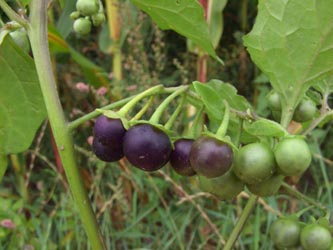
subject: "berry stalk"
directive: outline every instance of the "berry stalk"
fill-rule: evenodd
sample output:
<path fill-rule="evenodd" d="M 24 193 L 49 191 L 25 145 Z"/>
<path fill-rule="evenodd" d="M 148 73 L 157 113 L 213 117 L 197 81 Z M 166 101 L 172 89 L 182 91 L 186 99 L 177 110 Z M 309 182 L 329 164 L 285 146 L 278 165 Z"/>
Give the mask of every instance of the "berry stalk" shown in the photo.
<path fill-rule="evenodd" d="M 219 138 L 223 138 L 225 135 L 227 131 L 229 123 L 230 112 L 230 108 L 228 102 L 226 101 L 224 101 L 225 107 L 225 113 L 222 121 L 221 124 L 216 133 L 216 136 Z"/>
<path fill-rule="evenodd" d="M 163 88 L 163 86 L 161 85 L 157 85 L 146 90 L 137 95 L 120 109 L 118 112 L 119 115 L 123 117 L 125 117 L 130 110 L 142 99 L 148 96 L 151 96 L 159 93 Z"/>
<path fill-rule="evenodd" d="M 188 89 L 188 86 L 179 86 L 177 90 L 167 97 L 159 106 L 156 110 L 151 117 L 149 121 L 154 124 L 158 124 L 159 122 L 159 120 L 162 115 L 164 111 L 168 106 L 172 100 L 176 98 L 176 97 L 184 92 Z"/>

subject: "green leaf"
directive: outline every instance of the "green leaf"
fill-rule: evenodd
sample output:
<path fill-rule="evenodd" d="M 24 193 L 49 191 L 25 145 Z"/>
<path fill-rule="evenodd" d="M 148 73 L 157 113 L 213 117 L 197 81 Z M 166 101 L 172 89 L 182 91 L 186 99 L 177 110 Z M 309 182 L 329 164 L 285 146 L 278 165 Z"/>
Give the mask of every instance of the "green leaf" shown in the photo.
<path fill-rule="evenodd" d="M 217 48 L 223 32 L 223 28 L 224 24 L 223 19 L 223 10 L 227 2 L 227 0 L 210 0 L 212 1 L 212 5 L 211 12 L 209 28 L 210 32 L 210 38 L 214 48 Z"/>
<path fill-rule="evenodd" d="M 287 135 L 288 133 L 280 124 L 275 122 L 271 120 L 265 119 L 262 118 L 251 123 L 247 122 L 244 125 L 244 130 L 250 134 L 256 136 L 279 137 L 283 137 Z"/>
<path fill-rule="evenodd" d="M 310 86 L 312 86 L 319 77 L 323 77 L 328 74 L 333 70 L 333 1 L 315 0 L 288 0 L 280 1 L 266 0 L 268 1 L 260 0 L 258 7 L 258 15 L 254 27 L 250 33 L 244 37 L 244 42 L 249 52 L 252 59 L 257 65 L 270 79 L 272 86 L 281 94 L 282 102 L 286 109 L 294 109 Z"/>
<path fill-rule="evenodd" d="M 30 146 L 37 130 L 46 116 L 45 108 L 34 63 L 30 57 L 21 51 L 8 35 L 0 46 L 0 66 L 1 70 L 0 79 L 0 152 L 6 154 L 22 152 Z"/>
<path fill-rule="evenodd" d="M 210 130 L 216 130 L 219 126 L 223 118 L 224 110 L 224 100 L 226 100 L 231 108 L 241 111 L 245 112 L 246 110 L 251 109 L 251 106 L 244 97 L 237 94 L 236 88 L 229 84 L 218 80 L 213 79 L 208 82 L 204 84 L 197 81 L 193 82 L 193 86 L 203 102 L 210 121 Z M 233 139 L 231 140 L 237 140 L 240 129 L 240 119 L 234 116 L 230 116 L 228 131 L 228 135 Z M 249 140 L 251 140 L 252 136 L 248 136 Z"/>
<path fill-rule="evenodd" d="M 202 7 L 198 1 L 190 0 L 178 0 L 174 1 L 168 0 L 131 0 L 134 4 L 148 14 L 156 23 L 161 29 L 170 29 L 190 39 L 207 52 L 212 57 L 222 62 L 217 56 L 211 43 L 209 31 L 207 23 L 204 17 L 204 12 Z"/>
<path fill-rule="evenodd" d="M 197 81 L 193 82 L 194 87 L 196 92 L 198 93 L 202 100 L 210 116 L 215 119 L 222 120 L 223 114 L 222 112 L 224 105 L 223 101 L 225 100 L 229 103 L 230 107 L 241 111 L 245 111 L 251 107 L 251 106 L 244 97 L 237 94 L 237 89 L 233 86 L 228 83 L 225 83 L 219 80 L 214 79 L 204 84 Z"/>
<path fill-rule="evenodd" d="M 197 81 L 193 82 L 194 87 L 196 92 L 198 93 L 202 100 L 205 106 L 207 111 L 210 115 L 212 117 L 216 119 L 222 120 L 222 114 L 224 103 L 223 105 L 223 100 L 214 89 L 210 86 Z"/>
<path fill-rule="evenodd" d="M 326 77 L 320 79 L 315 83 L 314 88 L 320 92 L 323 95 L 327 94 L 328 95 L 332 93 L 333 93 L 333 74 Z"/>
<path fill-rule="evenodd" d="M 56 25 L 57 29 L 61 35 L 61 36 L 65 38 L 69 35 L 72 30 L 72 27 L 73 21 L 70 17 L 71 12 L 75 11 L 76 9 L 76 1 L 65 1 L 64 6 L 61 12 L 61 14 L 58 20 Z"/>

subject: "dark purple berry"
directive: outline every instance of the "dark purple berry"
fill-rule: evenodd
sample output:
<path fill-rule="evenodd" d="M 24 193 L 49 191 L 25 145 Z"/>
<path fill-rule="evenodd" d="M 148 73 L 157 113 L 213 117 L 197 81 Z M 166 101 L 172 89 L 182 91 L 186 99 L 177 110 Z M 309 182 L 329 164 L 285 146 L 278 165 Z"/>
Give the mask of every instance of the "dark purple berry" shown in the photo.
<path fill-rule="evenodd" d="M 96 138 L 101 144 L 105 145 L 109 145 L 113 147 L 122 147 L 123 138 L 126 132 L 121 120 L 119 119 L 115 119 L 109 118 L 103 115 L 100 115 L 96 120 L 94 128 L 94 138 Z"/>
<path fill-rule="evenodd" d="M 171 143 L 168 136 L 161 130 L 151 125 L 147 124 L 140 124 L 132 127 L 127 131 L 124 137 L 123 144 L 123 148 L 124 154 L 130 163 L 135 166 L 143 170 L 148 171 L 154 171 L 159 169 L 167 163 L 172 149 Z"/>
<path fill-rule="evenodd" d="M 194 141 L 193 139 L 180 139 L 174 142 L 174 149 L 172 152 L 170 156 L 170 163 L 174 170 L 179 174 L 185 176 L 192 176 L 196 174 L 191 165 L 190 164 L 189 158 L 191 147 Z"/>
<path fill-rule="evenodd" d="M 231 147 L 227 144 L 215 138 L 206 136 L 201 136 L 194 142 L 191 148 L 190 155 L 190 161 L 191 165 L 196 173 L 210 178 L 221 176 L 229 170 L 233 162 L 233 151 Z"/>
<path fill-rule="evenodd" d="M 112 146 L 108 145 L 103 145 L 98 139 L 97 141 L 95 137 L 92 145 L 93 151 L 98 158 L 103 161 L 110 162 L 117 161 L 121 159 L 124 156 L 123 151 L 121 145 Z"/>

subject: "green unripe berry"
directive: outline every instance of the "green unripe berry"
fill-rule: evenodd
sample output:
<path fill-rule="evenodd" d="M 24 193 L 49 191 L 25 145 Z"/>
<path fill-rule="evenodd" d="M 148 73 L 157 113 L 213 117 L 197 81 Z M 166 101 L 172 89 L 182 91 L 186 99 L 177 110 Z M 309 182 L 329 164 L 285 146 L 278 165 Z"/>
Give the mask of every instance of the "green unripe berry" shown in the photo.
<path fill-rule="evenodd" d="M 298 122 L 305 122 L 310 120 L 313 119 L 314 116 L 317 110 L 316 104 L 311 100 L 309 99 L 303 99 L 298 105 L 295 110 L 294 114 L 293 119 Z"/>
<path fill-rule="evenodd" d="M 274 91 L 271 91 L 268 95 L 267 97 L 268 103 L 269 108 L 273 111 L 281 111 L 281 102 L 280 97 L 278 93 Z"/>
<path fill-rule="evenodd" d="M 97 27 L 98 26 L 99 26 L 104 23 L 106 18 L 105 17 L 104 13 L 98 13 L 96 14 L 95 14 L 91 17 L 93 25 Z"/>
<path fill-rule="evenodd" d="M 70 18 L 73 20 L 75 20 L 79 18 L 80 16 L 80 12 L 78 11 L 74 11 L 70 14 Z"/>
<path fill-rule="evenodd" d="M 76 9 L 84 16 L 89 16 L 93 15 L 97 13 L 99 9 L 99 1 L 93 0 L 77 0 L 76 5 Z"/>
<path fill-rule="evenodd" d="M 73 26 L 73 28 L 76 33 L 80 35 L 86 35 L 90 33 L 92 25 L 90 20 L 85 18 L 80 18 L 76 20 L 75 19 Z"/>

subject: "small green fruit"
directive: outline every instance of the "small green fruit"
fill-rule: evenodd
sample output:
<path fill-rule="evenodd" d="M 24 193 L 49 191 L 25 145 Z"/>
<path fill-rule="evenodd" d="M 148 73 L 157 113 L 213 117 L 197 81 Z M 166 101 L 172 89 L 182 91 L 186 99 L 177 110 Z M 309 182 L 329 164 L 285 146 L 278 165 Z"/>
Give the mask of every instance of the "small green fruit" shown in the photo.
<path fill-rule="evenodd" d="M 95 13 L 92 17 L 91 16 L 93 25 L 97 27 L 101 25 L 105 22 L 105 17 L 104 13 L 97 13 L 96 15 Z"/>
<path fill-rule="evenodd" d="M 89 19 L 84 18 L 80 18 L 76 20 L 75 19 L 73 26 L 74 31 L 78 34 L 81 35 L 86 35 L 90 33 L 91 31 L 92 25 Z"/>
<path fill-rule="evenodd" d="M 295 110 L 294 114 L 293 119 L 298 122 L 305 122 L 310 120 L 313 119 L 315 114 L 317 110 L 316 104 L 311 100 L 309 99 L 303 99 L 298 105 Z"/>
<path fill-rule="evenodd" d="M 76 5 L 76 9 L 84 16 L 89 16 L 93 15 L 97 13 L 99 9 L 99 1 L 95 0 L 77 0 Z"/>
<path fill-rule="evenodd" d="M 198 176 L 199 180 L 199 187 L 202 191 L 210 193 L 214 195 L 218 198 L 222 200 L 228 200 L 232 199 L 238 195 L 244 188 L 244 183 L 235 176 L 233 172 L 230 169 L 228 172 L 221 176 L 213 178 L 208 178 L 204 176 Z"/>
<path fill-rule="evenodd" d="M 279 142 L 276 147 L 274 153 L 278 168 L 278 172 L 286 176 L 290 176 L 299 175 L 303 173 L 309 166 L 311 162 L 312 157 L 311 152 L 307 144 L 303 139 L 299 138 L 286 138 Z"/>

